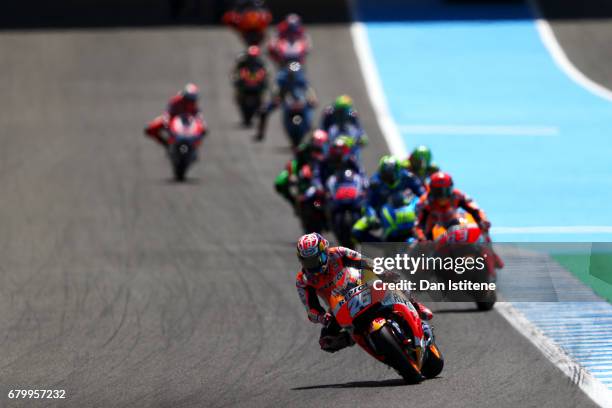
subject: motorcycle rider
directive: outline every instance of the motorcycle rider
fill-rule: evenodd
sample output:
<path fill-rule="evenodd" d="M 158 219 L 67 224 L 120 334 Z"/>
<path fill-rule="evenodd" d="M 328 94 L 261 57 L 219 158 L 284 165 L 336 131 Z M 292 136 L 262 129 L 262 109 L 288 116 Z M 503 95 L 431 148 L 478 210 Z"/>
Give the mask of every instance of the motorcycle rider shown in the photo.
<path fill-rule="evenodd" d="M 352 98 L 348 95 L 344 94 L 337 97 L 333 103 L 329 105 L 323 110 L 321 122 L 321 128 L 329 132 L 330 129 L 334 124 L 343 129 L 348 123 L 358 129 L 363 129 L 357 112 L 354 108 Z"/>
<path fill-rule="evenodd" d="M 400 163 L 395 157 L 387 155 L 382 157 L 379 163 L 378 172 L 371 177 L 365 207 L 363 211 L 364 215 L 357 221 L 353 227 L 353 236 L 360 242 L 375 242 L 380 240 L 369 232 L 379 227 L 379 213 L 383 206 L 388 202 L 390 198 L 397 194 L 402 195 L 409 191 L 417 197 L 422 196 L 426 191 L 419 178 L 414 175 L 400 165 Z"/>
<path fill-rule="evenodd" d="M 295 208 L 296 198 L 291 193 L 291 184 L 297 181 L 296 179 L 299 175 L 299 171 L 304 165 L 309 164 L 315 168 L 319 168 L 320 163 L 322 163 L 326 157 L 328 149 L 328 137 L 327 132 L 319 129 L 314 131 L 308 141 L 302 143 L 297 147 L 294 158 L 288 161 L 284 169 L 278 175 L 275 180 L 275 190 Z M 318 172 L 321 170 L 315 170 Z"/>
<path fill-rule="evenodd" d="M 244 80 L 241 75 L 246 70 L 248 76 L 255 76 L 257 80 L 261 80 L 260 89 L 262 94 L 267 86 L 267 73 L 265 64 L 261 58 L 261 52 L 260 47 L 253 45 L 248 47 L 247 51 L 239 55 L 232 76 L 232 80 L 236 90 L 235 98 L 237 103 L 240 107 L 240 101 L 241 93 L 244 88 Z M 244 126 L 250 126 L 250 117 L 245 119 Z"/>
<path fill-rule="evenodd" d="M 424 183 L 433 174 L 440 170 L 436 164 L 432 162 L 432 154 L 430 149 L 426 146 L 420 145 L 411 152 L 408 158 L 401 163 L 402 166 L 418 177 Z"/>
<path fill-rule="evenodd" d="M 334 316 L 321 305 L 319 298 L 328 299 L 331 293 L 336 287 L 339 280 L 337 276 L 345 267 L 351 267 L 363 270 L 372 270 L 373 262 L 356 251 L 343 247 L 331 247 L 328 241 L 318 233 L 311 233 L 301 236 L 297 243 L 297 254 L 301 267 L 296 277 L 296 287 L 300 298 L 306 309 L 308 319 L 314 323 L 319 323 L 323 325 L 319 341 L 321 349 L 328 352 L 334 352 L 354 344 L 350 334 L 340 328 Z M 425 306 L 406 293 L 408 297 L 423 321 L 424 330 L 430 329 L 425 321 L 430 320 L 434 314 Z M 381 276 L 387 279 L 394 279 L 393 273 L 386 273 Z"/>
<path fill-rule="evenodd" d="M 286 98 L 291 97 L 295 99 L 303 98 L 307 106 L 304 108 L 304 120 L 309 123 L 312 121 L 313 109 L 319 103 L 313 88 L 309 84 L 303 73 L 301 64 L 297 62 L 292 62 L 289 66 L 282 70 L 277 75 L 277 84 L 271 95 L 270 100 L 262 109 L 259 113 L 259 121 L 258 132 L 255 136 L 255 140 L 260 141 L 264 139 L 268 115 L 277 108 Z"/>
<path fill-rule="evenodd" d="M 300 16 L 294 13 L 286 16 L 284 20 L 278 24 L 276 35 L 270 41 L 268 45 L 268 52 L 272 60 L 281 66 L 287 63 L 286 56 L 283 50 L 284 44 L 288 42 L 290 44 L 300 43 L 302 52 L 297 57 L 297 62 L 304 64 L 306 55 L 311 51 L 311 42 L 310 38 L 306 33 Z"/>
<path fill-rule="evenodd" d="M 454 188 L 454 184 L 451 175 L 440 171 L 433 174 L 430 179 L 428 192 L 421 197 L 417 206 L 417 221 L 415 225 L 415 235 L 419 241 L 433 240 L 433 229 L 436 224 L 443 225 L 446 229 L 459 223 L 457 210 L 461 208 L 470 214 L 478 224 L 480 228 L 487 236 L 491 225 L 485 214 L 472 199 L 458 189 Z M 495 257 L 495 263 L 497 268 L 502 268 L 504 264 L 500 257 L 493 253 Z"/>
<path fill-rule="evenodd" d="M 202 136 L 207 133 L 207 127 L 198 106 L 199 93 L 199 89 L 194 83 L 187 83 L 183 89 L 169 100 L 166 110 L 159 116 L 149 123 L 145 129 L 145 135 L 155 140 L 163 146 L 167 148 L 168 144 L 167 139 L 169 124 L 175 116 L 184 115 L 196 116 L 202 121 L 204 130 Z"/>
<path fill-rule="evenodd" d="M 261 51 L 259 46 L 253 45 L 248 47 L 246 52 L 240 54 L 237 59 L 235 67 L 233 73 L 233 78 L 235 79 L 239 77 L 239 71 L 244 68 L 245 68 L 252 72 L 255 72 L 261 69 L 265 69 L 265 64 L 261 58 Z"/>
<path fill-rule="evenodd" d="M 352 170 L 364 176 L 365 173 L 354 151 L 354 142 L 350 137 L 342 136 L 331 142 L 327 160 L 327 166 L 325 176 L 322 180 L 323 181 L 336 172 L 348 169 Z"/>
<path fill-rule="evenodd" d="M 248 45 L 255 45 L 260 43 L 264 36 L 266 28 L 272 20 L 272 16 L 270 12 L 266 7 L 263 0 L 237 0 L 234 4 L 233 8 L 225 12 L 222 18 L 223 23 L 237 30 Z M 248 12 L 256 12 L 258 17 L 258 21 L 256 21 L 257 26 L 252 26 L 253 22 L 245 19 Z"/>

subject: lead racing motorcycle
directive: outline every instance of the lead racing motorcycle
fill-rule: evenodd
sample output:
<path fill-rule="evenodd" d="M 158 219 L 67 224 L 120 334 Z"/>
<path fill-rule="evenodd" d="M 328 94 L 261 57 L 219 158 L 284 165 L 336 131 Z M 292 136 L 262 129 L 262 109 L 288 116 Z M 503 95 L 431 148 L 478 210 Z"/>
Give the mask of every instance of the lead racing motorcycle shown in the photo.
<path fill-rule="evenodd" d="M 444 365 L 444 358 L 437 346 L 431 329 L 423 324 L 415 308 L 403 292 L 382 287 L 382 281 L 372 272 L 365 270 L 361 272 L 354 268 L 345 268 L 344 273 L 364 277 L 356 280 L 357 284 L 334 290 L 328 302 L 333 315 L 342 329 L 348 332 L 356 343 L 373 357 L 396 370 L 407 383 L 417 383 L 426 378 L 432 378 L 440 374 Z"/>

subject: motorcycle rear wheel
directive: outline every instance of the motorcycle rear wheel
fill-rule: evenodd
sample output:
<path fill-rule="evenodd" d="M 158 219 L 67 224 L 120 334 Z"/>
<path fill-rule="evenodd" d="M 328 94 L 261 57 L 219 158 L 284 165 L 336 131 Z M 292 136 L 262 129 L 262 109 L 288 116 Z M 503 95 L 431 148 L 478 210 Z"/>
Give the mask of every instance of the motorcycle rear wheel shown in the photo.
<path fill-rule="evenodd" d="M 181 164 L 177 164 L 173 166 L 173 168 L 174 176 L 176 181 L 184 181 L 186 177 L 187 167 L 189 166 Z"/>
<path fill-rule="evenodd" d="M 421 382 L 424 378 L 422 374 L 414 368 L 403 350 L 402 346 L 398 342 L 396 338 L 393 334 L 390 327 L 387 324 L 379 330 L 373 333 L 371 337 L 377 351 L 385 356 L 385 363 L 395 369 L 407 383 L 414 384 Z"/>
<path fill-rule="evenodd" d="M 476 303 L 478 310 L 483 311 L 488 311 L 492 309 L 493 309 L 497 299 L 496 294 L 497 293 L 493 292 L 487 295 L 489 299 L 485 301 L 477 301 Z"/>

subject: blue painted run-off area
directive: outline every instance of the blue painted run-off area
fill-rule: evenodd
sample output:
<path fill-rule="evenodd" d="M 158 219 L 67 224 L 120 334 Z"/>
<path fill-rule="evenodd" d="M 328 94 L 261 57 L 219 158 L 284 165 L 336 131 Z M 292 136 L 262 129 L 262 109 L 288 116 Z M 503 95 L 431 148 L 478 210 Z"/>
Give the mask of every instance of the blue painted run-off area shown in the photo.
<path fill-rule="evenodd" d="M 357 7 L 358 16 L 365 23 L 371 48 L 391 113 L 409 150 L 418 144 L 427 144 L 433 149 L 435 161 L 455 178 L 456 186 L 475 198 L 488 214 L 495 227 L 531 227 L 606 226 L 609 231 L 595 233 L 581 230 L 562 233 L 499 233 L 494 236 L 499 241 L 612 241 L 612 103 L 593 95 L 570 79 L 557 65 L 541 41 L 529 8 L 523 4 L 467 4 L 436 1 L 384 0 L 360 0 Z"/>
<path fill-rule="evenodd" d="M 357 13 L 366 26 L 367 34 L 389 108 L 408 150 L 419 144 L 430 145 L 437 163 L 454 176 L 457 187 L 472 195 L 488 213 L 494 225 L 512 227 L 612 226 L 612 104 L 591 94 L 575 83 L 558 68 L 540 39 L 530 10 L 524 4 L 488 5 L 444 4 L 438 1 L 384 0 L 359 0 Z M 605 386 L 612 390 L 612 306 L 606 302 L 580 303 L 540 303 L 526 302 L 513 304 L 544 333 L 589 371 Z M 612 233 L 566 232 L 562 234 L 500 233 L 494 237 L 499 241 L 612 241 Z"/>

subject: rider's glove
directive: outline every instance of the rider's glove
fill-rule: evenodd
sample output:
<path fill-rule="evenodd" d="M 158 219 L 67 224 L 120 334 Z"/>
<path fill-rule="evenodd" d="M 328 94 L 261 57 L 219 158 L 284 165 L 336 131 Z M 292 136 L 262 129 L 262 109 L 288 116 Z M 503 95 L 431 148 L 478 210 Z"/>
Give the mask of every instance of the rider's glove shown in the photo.
<path fill-rule="evenodd" d="M 332 322 L 333 318 L 333 316 L 328 312 L 326 312 L 326 313 L 320 316 L 320 320 L 319 320 L 322 325 L 326 327 Z"/>
<path fill-rule="evenodd" d="M 488 232 L 491 226 L 491 225 L 490 221 L 486 220 L 481 220 L 481 221 L 479 224 L 480 229 L 485 232 Z"/>

